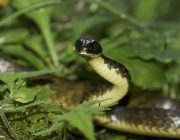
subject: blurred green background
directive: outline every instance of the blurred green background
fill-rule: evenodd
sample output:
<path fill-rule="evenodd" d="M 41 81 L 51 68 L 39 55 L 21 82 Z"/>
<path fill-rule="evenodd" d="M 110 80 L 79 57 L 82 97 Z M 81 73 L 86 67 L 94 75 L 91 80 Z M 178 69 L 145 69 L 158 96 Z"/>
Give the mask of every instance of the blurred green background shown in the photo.
<path fill-rule="evenodd" d="M 0 56 L 6 57 L 11 59 L 15 62 L 27 66 L 32 67 L 38 70 L 43 69 L 50 69 L 55 70 L 55 75 L 62 77 L 66 77 L 70 79 L 82 79 L 97 84 L 102 82 L 101 78 L 91 71 L 84 60 L 77 56 L 74 50 L 74 42 L 79 38 L 93 38 L 100 42 L 103 48 L 105 55 L 125 65 L 131 73 L 132 79 L 132 87 L 142 90 L 158 91 L 162 95 L 175 98 L 179 98 L 180 68 L 180 28 L 179 24 L 180 16 L 180 0 L 91 0 L 14 0 L 10 1 L 6 0 L 0 0 Z"/>

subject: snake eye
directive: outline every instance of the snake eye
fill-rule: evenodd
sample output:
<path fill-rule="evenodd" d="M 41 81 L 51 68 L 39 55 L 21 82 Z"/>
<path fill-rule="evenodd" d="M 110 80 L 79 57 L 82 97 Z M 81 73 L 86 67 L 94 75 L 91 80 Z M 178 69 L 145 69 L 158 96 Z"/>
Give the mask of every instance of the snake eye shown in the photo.
<path fill-rule="evenodd" d="M 97 51 L 99 47 L 100 47 L 98 43 L 95 43 L 93 46 L 95 51 Z"/>
<path fill-rule="evenodd" d="M 99 43 L 97 42 L 96 41 L 93 45 L 94 53 L 97 54 L 102 53 L 102 49 Z"/>

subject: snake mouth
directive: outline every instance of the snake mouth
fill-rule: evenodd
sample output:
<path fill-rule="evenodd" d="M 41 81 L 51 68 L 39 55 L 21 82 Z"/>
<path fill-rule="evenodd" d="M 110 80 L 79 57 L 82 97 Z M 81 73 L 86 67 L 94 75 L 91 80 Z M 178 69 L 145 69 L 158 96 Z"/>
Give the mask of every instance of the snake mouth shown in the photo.
<path fill-rule="evenodd" d="M 78 51 L 78 54 L 83 57 L 88 57 L 90 55 L 85 51 Z"/>
<path fill-rule="evenodd" d="M 82 51 L 77 53 L 86 60 L 88 61 L 98 57 L 102 54 L 95 54 L 87 53 L 86 51 Z"/>
<path fill-rule="evenodd" d="M 87 55 L 89 54 L 85 51 L 81 51 L 77 53 L 80 55 Z"/>
<path fill-rule="evenodd" d="M 83 51 L 79 52 L 79 54 L 87 54 L 87 52 L 86 51 Z"/>

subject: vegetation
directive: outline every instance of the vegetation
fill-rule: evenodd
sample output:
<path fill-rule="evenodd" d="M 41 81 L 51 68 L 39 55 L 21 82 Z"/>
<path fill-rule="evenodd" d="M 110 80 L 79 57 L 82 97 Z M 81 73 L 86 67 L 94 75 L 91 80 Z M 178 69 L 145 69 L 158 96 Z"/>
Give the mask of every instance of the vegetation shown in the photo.
<path fill-rule="evenodd" d="M 5 0 L 0 0 L 0 56 L 6 57 L 19 64 L 31 67 L 40 71 L 12 74 L 6 73 L 0 74 L 0 79 L 4 84 L 0 89 L 1 96 L 0 105 L 1 106 L 0 113 L 1 120 L 0 125 L 0 138 L 13 139 L 77 139 L 76 135 L 82 139 L 79 135 L 83 136 L 88 139 L 93 140 L 96 138 L 101 139 L 145 139 L 145 137 L 140 137 L 128 134 L 111 131 L 105 133 L 101 131 L 93 132 L 93 127 L 91 117 L 92 114 L 99 114 L 108 109 L 107 107 L 92 107 L 97 101 L 82 104 L 70 112 L 66 112 L 53 103 L 49 103 L 45 100 L 54 93 L 47 87 L 28 87 L 26 81 L 29 77 L 53 72 L 54 75 L 71 79 L 76 79 L 81 78 L 97 84 L 103 81 L 99 77 L 94 80 L 94 73 L 88 72 L 90 76 L 81 72 L 77 68 L 86 66 L 86 62 L 78 57 L 74 51 L 74 42 L 79 38 L 93 38 L 99 41 L 104 50 L 104 54 L 113 59 L 126 65 L 132 76 L 132 87 L 142 90 L 158 91 L 164 96 L 179 98 L 180 68 L 180 48 L 179 46 L 180 42 L 179 9 L 180 1 L 176 0 L 154 0 L 148 1 L 138 0 L 78 0 L 74 1 L 68 0 L 64 1 L 60 0 L 15 0 L 11 1 Z M 37 93 L 44 92 L 43 98 Z"/>

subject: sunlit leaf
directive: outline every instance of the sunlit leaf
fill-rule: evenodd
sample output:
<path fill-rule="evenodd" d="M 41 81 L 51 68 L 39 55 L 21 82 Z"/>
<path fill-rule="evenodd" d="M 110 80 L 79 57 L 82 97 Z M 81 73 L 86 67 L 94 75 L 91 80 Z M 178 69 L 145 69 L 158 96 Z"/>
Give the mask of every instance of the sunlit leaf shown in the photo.
<path fill-rule="evenodd" d="M 35 90 L 27 88 L 23 89 L 22 87 L 21 89 L 13 93 L 12 96 L 14 100 L 19 102 L 22 103 L 26 103 L 30 102 L 34 100 L 36 94 Z"/>

